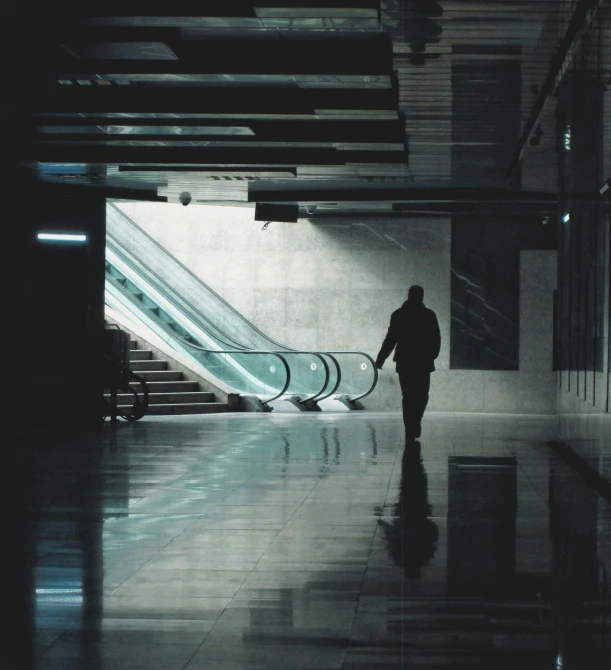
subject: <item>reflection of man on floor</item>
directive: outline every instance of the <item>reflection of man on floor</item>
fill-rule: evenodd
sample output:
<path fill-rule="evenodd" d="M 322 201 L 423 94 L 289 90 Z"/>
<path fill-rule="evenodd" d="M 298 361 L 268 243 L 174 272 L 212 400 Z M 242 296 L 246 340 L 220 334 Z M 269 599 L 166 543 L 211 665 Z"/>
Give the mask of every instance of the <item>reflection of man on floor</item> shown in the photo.
<path fill-rule="evenodd" d="M 388 331 L 376 360 L 376 365 L 380 370 L 391 352 L 395 349 L 393 360 L 396 364 L 396 370 L 399 376 L 403 399 L 402 404 L 406 436 L 411 440 L 421 435 L 421 420 L 429 399 L 430 373 L 435 370 L 434 361 L 439 355 L 441 338 L 437 318 L 434 312 L 423 305 L 424 290 L 421 286 L 412 285 L 408 293 L 408 299 L 401 307 L 392 313 Z"/>
<path fill-rule="evenodd" d="M 423 567 L 429 564 L 435 554 L 439 537 L 438 526 L 431 520 L 432 508 L 428 501 L 428 478 L 422 462 L 419 442 L 415 441 L 404 449 L 402 464 L 402 476 L 399 491 L 399 498 L 394 510 L 394 518 L 391 523 L 380 518 L 379 522 L 383 530 L 390 556 L 403 570 L 406 577 L 412 579 L 420 578 Z"/>

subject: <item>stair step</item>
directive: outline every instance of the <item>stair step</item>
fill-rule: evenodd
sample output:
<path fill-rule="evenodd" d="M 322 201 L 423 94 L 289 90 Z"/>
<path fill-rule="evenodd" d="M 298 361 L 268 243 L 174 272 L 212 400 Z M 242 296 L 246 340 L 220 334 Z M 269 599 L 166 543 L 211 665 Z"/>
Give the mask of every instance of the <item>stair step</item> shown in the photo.
<path fill-rule="evenodd" d="M 167 369 L 167 361 L 161 360 L 140 360 L 131 362 L 129 366 L 131 370 L 138 373 L 141 371 L 159 371 Z"/>
<path fill-rule="evenodd" d="M 138 341 L 136 340 L 130 340 L 130 350 L 137 350 L 138 348 Z"/>
<path fill-rule="evenodd" d="M 164 370 L 142 371 L 134 371 L 147 382 L 159 382 L 182 381 L 183 377 L 183 373 L 179 371 Z"/>
<path fill-rule="evenodd" d="M 182 404 L 215 403 L 215 397 L 213 393 L 207 392 L 184 392 L 162 393 L 149 393 L 149 405 L 170 404 Z M 133 396 L 129 394 L 119 393 L 117 397 L 117 401 L 119 405 L 124 404 L 129 404 L 132 400 Z M 105 399 L 110 400 L 110 394 L 105 394 Z"/>
<path fill-rule="evenodd" d="M 199 392 L 200 388 L 198 382 L 184 381 L 147 381 L 149 393 L 170 393 L 193 392 Z M 138 390 L 138 385 L 133 382 L 133 386 Z"/>
<path fill-rule="evenodd" d="M 192 414 L 197 414 L 220 413 L 228 411 L 228 405 L 225 403 L 210 402 L 212 403 L 187 403 L 165 404 L 150 405 L 146 415 L 169 415 Z M 124 406 L 128 411 L 132 406 Z"/>
<path fill-rule="evenodd" d="M 152 350 L 147 350 L 141 349 L 143 350 L 130 350 L 130 362 L 133 361 L 152 360 Z"/>

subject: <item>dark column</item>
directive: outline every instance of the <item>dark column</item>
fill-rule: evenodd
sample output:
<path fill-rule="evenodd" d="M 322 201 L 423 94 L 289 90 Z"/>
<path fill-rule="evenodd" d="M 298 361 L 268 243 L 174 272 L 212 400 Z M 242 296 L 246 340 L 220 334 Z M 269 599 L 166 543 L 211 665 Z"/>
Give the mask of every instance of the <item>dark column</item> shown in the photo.
<path fill-rule="evenodd" d="M 37 424 L 53 427 L 91 427 L 101 423 L 103 322 L 104 304 L 105 199 L 97 197 L 60 195 L 38 185 L 34 185 L 27 191 L 23 224 L 28 232 L 25 242 L 25 258 L 20 275 L 26 278 L 22 314 L 27 351 L 24 362 L 26 374 L 21 377 L 26 382 L 21 405 L 15 410 L 24 422 L 35 416 Z M 38 233 L 59 233 L 82 234 L 87 238 L 85 242 L 45 242 L 37 238 Z"/>

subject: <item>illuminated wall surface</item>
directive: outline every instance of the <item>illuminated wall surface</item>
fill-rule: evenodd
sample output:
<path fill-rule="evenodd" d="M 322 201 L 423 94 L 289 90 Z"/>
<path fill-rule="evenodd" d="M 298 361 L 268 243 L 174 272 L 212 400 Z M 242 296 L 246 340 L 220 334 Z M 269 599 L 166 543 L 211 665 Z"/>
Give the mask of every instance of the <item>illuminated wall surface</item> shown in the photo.
<path fill-rule="evenodd" d="M 445 218 L 301 221 L 297 224 L 273 223 L 263 232 L 251 209 L 224 207 L 186 207 L 153 203 L 120 203 L 120 208 L 179 260 L 246 317 L 275 340 L 294 348 L 331 350 L 354 349 L 376 356 L 387 329 L 391 312 L 404 302 L 409 285 L 417 283 L 425 287 L 425 303 L 437 313 L 443 344 L 432 380 L 431 411 L 477 411 L 551 414 L 555 411 L 556 394 L 552 355 L 553 295 L 556 284 L 555 228 L 538 220 L 524 221 L 505 215 Z M 388 361 L 381 373 L 378 387 L 367 399 L 366 409 L 400 410 L 400 393 L 392 361 Z"/>

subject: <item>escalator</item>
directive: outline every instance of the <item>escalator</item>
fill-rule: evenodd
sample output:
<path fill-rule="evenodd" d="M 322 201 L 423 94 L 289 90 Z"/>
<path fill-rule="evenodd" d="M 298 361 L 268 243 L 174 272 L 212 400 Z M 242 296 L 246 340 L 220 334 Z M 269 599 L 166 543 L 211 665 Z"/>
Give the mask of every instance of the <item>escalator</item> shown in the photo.
<path fill-rule="evenodd" d="M 372 392 L 377 380 L 377 371 L 372 359 L 366 354 L 359 352 L 305 352 L 286 347 L 269 338 L 241 315 L 140 228 L 113 203 L 107 205 L 106 299 L 109 305 L 141 320 L 175 349 L 187 354 L 210 374 L 242 395 L 256 396 L 266 404 L 278 398 L 290 399 L 301 409 L 318 409 L 317 402 L 333 396 L 353 408 L 358 407 L 358 400 Z"/>

